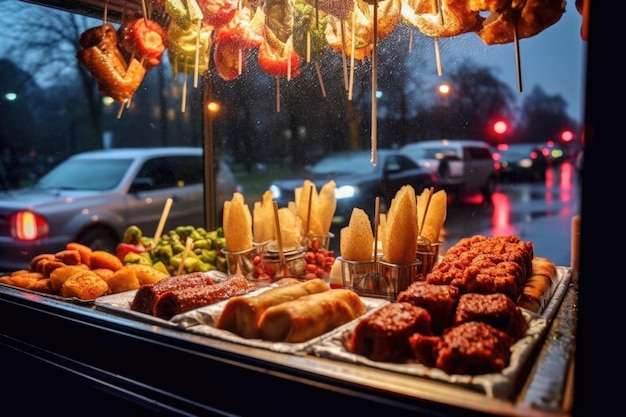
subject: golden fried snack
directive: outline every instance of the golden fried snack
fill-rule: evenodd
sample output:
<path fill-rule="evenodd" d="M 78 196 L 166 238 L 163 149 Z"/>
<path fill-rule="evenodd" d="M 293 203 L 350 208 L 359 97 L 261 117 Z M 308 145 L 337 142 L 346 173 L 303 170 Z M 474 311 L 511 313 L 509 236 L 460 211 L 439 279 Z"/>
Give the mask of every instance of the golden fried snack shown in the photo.
<path fill-rule="evenodd" d="M 29 266 L 29 270 L 33 272 L 41 272 L 42 268 L 43 265 L 39 265 L 42 260 L 54 260 L 55 258 L 54 254 L 40 254 L 35 256 L 31 259 Z"/>
<path fill-rule="evenodd" d="M 77 250 L 80 255 L 81 263 L 86 265 L 90 267 L 91 263 L 90 258 L 93 251 L 91 247 L 77 242 L 70 242 L 66 244 L 66 249 L 73 250 Z"/>
<path fill-rule="evenodd" d="M 114 272 L 110 275 L 105 277 L 101 277 L 107 284 L 111 294 L 138 289 L 141 285 L 136 273 L 134 269 L 125 266 Z"/>
<path fill-rule="evenodd" d="M 31 272 L 29 273 L 22 273 L 15 275 L 10 275 L 11 285 L 13 285 L 22 288 L 30 289 L 34 284 L 37 281 L 45 278 L 42 273 L 36 272 Z"/>
<path fill-rule="evenodd" d="M 223 219 L 223 226 L 226 248 L 229 252 L 240 252 L 252 248 L 253 237 L 252 236 L 252 216 L 248 206 L 244 201 L 244 195 L 238 192 L 234 192 L 232 200 L 224 202 Z"/>
<path fill-rule="evenodd" d="M 279 342 L 299 343 L 321 335 L 364 314 L 366 310 L 364 305 L 360 298 L 355 292 L 345 289 L 335 289 L 303 296 L 293 300 L 284 302 L 268 308 L 260 318 L 259 326 L 261 339 L 270 341 Z"/>
<path fill-rule="evenodd" d="M 408 21 L 426 35 L 432 37 L 447 37 L 454 36 L 469 32 L 473 32 L 480 29 L 483 20 L 478 11 L 471 11 L 468 0 L 443 0 L 440 2 L 429 0 L 407 0 L 408 7 L 403 7 L 403 18 Z"/>
<path fill-rule="evenodd" d="M 260 337 L 259 321 L 262 315 L 269 307 L 310 294 L 327 291 L 330 289 L 323 280 L 318 278 L 307 281 L 276 287 L 254 296 L 237 296 L 229 300 L 218 319 L 216 327 L 221 329 L 230 331 L 244 338 L 256 338 Z"/>
<path fill-rule="evenodd" d="M 110 269 L 116 271 L 122 268 L 123 264 L 121 260 L 114 255 L 106 251 L 102 250 L 96 250 L 91 253 L 90 259 L 91 263 L 91 269 L 104 268 Z"/>
<path fill-rule="evenodd" d="M 61 288 L 61 295 L 65 297 L 76 297 L 82 300 L 92 300 L 109 293 L 109 288 L 106 282 L 92 271 L 83 271 L 73 275 L 66 280 Z"/>
<path fill-rule="evenodd" d="M 276 233 L 273 209 L 273 195 L 271 191 L 268 190 L 263 193 L 262 200 L 254 203 L 253 214 L 253 236 L 254 242 L 261 243 L 276 239 Z"/>
<path fill-rule="evenodd" d="M 518 306 L 525 308 L 536 313 L 540 313 L 545 307 L 549 301 L 557 274 L 557 270 L 555 264 L 547 258 L 539 257 L 534 257 L 532 261 L 532 270 L 524 286 L 521 294 L 517 303 Z"/>
<path fill-rule="evenodd" d="M 16 285 L 11 278 L 11 276 L 7 275 L 3 276 L 0 276 L 0 283 L 16 286 Z"/>
<path fill-rule="evenodd" d="M 309 205 L 313 203 L 317 198 L 318 192 L 315 183 L 307 179 L 303 181 L 303 186 L 295 189 L 295 202 L 297 210 L 297 214 L 301 221 L 303 227 L 309 229 L 301 231 L 305 234 L 308 234 L 311 226 L 307 224 L 307 220 L 309 211 Z"/>
<path fill-rule="evenodd" d="M 122 268 L 128 268 L 132 269 L 135 273 L 141 285 L 148 284 L 152 284 L 157 282 L 164 278 L 168 277 L 169 275 L 149 265 L 139 264 L 127 264 Z"/>
<path fill-rule="evenodd" d="M 40 264 L 41 272 L 44 276 L 45 277 L 50 277 L 51 273 L 56 269 L 60 267 L 67 266 L 62 261 L 56 259 L 56 258 L 52 260 L 48 259 L 41 260 L 38 264 L 38 268 Z"/>
<path fill-rule="evenodd" d="M 529 38 L 536 35 L 560 20 L 565 10 L 565 6 L 566 2 L 562 0 L 528 0 L 524 2 L 518 2 L 510 7 L 500 12 L 491 12 L 484 21 L 481 28 L 476 32 L 483 42 L 488 45 L 512 43 L 517 39 Z"/>
<path fill-rule="evenodd" d="M 86 271 L 84 267 L 76 265 L 68 265 L 57 268 L 50 275 L 51 285 L 54 291 L 59 291 L 63 285 L 65 281 L 75 274 Z"/>
<path fill-rule="evenodd" d="M 95 268 L 97 269 L 92 269 L 92 271 L 102 278 L 104 279 L 109 276 L 113 274 L 115 271 L 112 270 L 107 268 Z M 85 264 L 80 264 L 83 265 Z"/>
<path fill-rule="evenodd" d="M 327 235 L 330 231 L 337 204 L 335 193 L 336 185 L 335 181 L 331 180 L 322 186 L 316 198 L 313 202 L 312 208 L 311 219 L 309 227 L 309 232 L 315 235 L 319 235 L 323 236 Z"/>
<path fill-rule="evenodd" d="M 67 265 L 76 265 L 81 263 L 81 257 L 80 253 L 76 250 L 70 249 L 64 249 L 66 250 L 59 251 L 55 253 L 55 258 L 63 263 Z"/>
<path fill-rule="evenodd" d="M 373 260 L 373 254 L 374 236 L 371 223 L 369 217 L 366 212 L 362 209 L 354 207 L 348 225 L 340 230 L 340 254 L 343 259 L 353 261 L 369 261 Z"/>
<path fill-rule="evenodd" d="M 43 278 L 33 282 L 28 288 L 29 289 L 35 291 L 42 292 L 48 294 L 55 294 L 56 292 L 52 287 L 50 278 Z"/>
<path fill-rule="evenodd" d="M 417 245 L 418 228 L 416 212 L 417 214 L 415 189 L 409 185 L 405 185 L 400 188 L 392 201 L 387 215 L 387 219 L 383 241 L 383 256 L 386 262 L 403 265 L 409 264 L 415 260 Z"/>
<path fill-rule="evenodd" d="M 284 207 L 279 209 L 278 210 L 278 217 L 280 226 L 280 230 L 283 247 L 285 249 L 291 249 L 301 247 L 302 237 L 301 230 L 302 230 L 300 218 L 289 209 Z"/>
<path fill-rule="evenodd" d="M 420 227 L 419 234 L 430 241 L 431 243 L 435 243 L 439 241 L 441 231 L 447 215 L 447 195 L 445 190 L 440 190 L 432 194 L 430 189 L 425 188 L 421 194 L 417 198 L 417 214 L 418 226 Z M 430 202 L 428 201 L 430 194 Z"/>

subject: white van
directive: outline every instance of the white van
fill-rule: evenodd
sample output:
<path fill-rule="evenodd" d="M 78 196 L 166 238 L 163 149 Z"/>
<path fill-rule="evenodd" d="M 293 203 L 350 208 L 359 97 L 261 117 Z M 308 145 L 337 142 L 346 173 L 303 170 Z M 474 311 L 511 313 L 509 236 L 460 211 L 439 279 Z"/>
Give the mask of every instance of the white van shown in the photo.
<path fill-rule="evenodd" d="M 445 189 L 448 194 L 468 194 L 481 193 L 486 200 L 490 200 L 494 192 L 497 181 L 497 172 L 489 144 L 483 141 L 454 139 L 441 139 L 416 142 L 405 145 L 401 148 L 402 152 L 413 159 L 432 174 L 438 176 L 439 188 Z"/>

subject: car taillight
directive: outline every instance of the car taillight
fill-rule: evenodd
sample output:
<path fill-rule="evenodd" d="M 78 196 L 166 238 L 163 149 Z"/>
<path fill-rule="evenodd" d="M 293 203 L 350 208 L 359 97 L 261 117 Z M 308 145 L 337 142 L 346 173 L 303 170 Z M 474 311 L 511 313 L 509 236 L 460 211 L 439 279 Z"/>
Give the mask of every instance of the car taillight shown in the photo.
<path fill-rule="evenodd" d="M 23 211 L 14 214 L 11 218 L 10 224 L 11 226 L 11 233 L 14 238 L 21 240 L 31 240 L 40 239 L 48 236 L 49 230 L 48 223 L 41 215 L 28 211 Z"/>

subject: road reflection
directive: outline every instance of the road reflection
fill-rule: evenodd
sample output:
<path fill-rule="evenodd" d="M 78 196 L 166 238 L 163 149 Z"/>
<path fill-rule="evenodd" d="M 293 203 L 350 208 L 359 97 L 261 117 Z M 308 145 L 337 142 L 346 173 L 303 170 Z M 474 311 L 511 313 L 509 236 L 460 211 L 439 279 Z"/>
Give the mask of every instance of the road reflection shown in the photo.
<path fill-rule="evenodd" d="M 490 236 L 496 236 L 514 234 L 524 239 L 533 241 L 536 248 L 543 250 L 542 256 L 548 256 L 547 252 L 562 261 L 569 260 L 571 220 L 580 210 L 580 183 L 577 172 L 570 161 L 547 170 L 546 180 L 542 183 L 500 183 L 490 202 L 486 202 L 478 195 L 460 199 L 450 199 L 444 230 L 444 250 L 454 245 L 459 239 L 479 234 Z"/>

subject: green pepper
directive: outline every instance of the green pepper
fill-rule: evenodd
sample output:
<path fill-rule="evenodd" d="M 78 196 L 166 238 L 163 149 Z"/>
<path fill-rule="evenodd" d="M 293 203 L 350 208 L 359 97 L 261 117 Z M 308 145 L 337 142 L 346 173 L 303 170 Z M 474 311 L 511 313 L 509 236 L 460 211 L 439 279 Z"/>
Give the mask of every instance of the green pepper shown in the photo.
<path fill-rule="evenodd" d="M 218 251 L 214 250 L 203 249 L 198 257 L 204 262 L 212 264 L 215 264 L 217 257 L 217 252 Z"/>
<path fill-rule="evenodd" d="M 142 231 L 139 227 L 135 225 L 131 225 L 126 229 L 124 233 L 122 242 L 124 243 L 136 245 L 141 244 Z"/>
<path fill-rule="evenodd" d="M 174 254 L 173 247 L 169 244 L 167 244 L 162 246 L 160 245 L 155 249 L 155 253 L 157 257 L 162 259 L 163 258 L 167 259 L 172 257 Z"/>
<path fill-rule="evenodd" d="M 204 238 L 194 241 L 194 250 L 195 248 L 204 249 L 210 249 L 212 245 L 212 243 L 210 239 L 205 239 Z"/>

